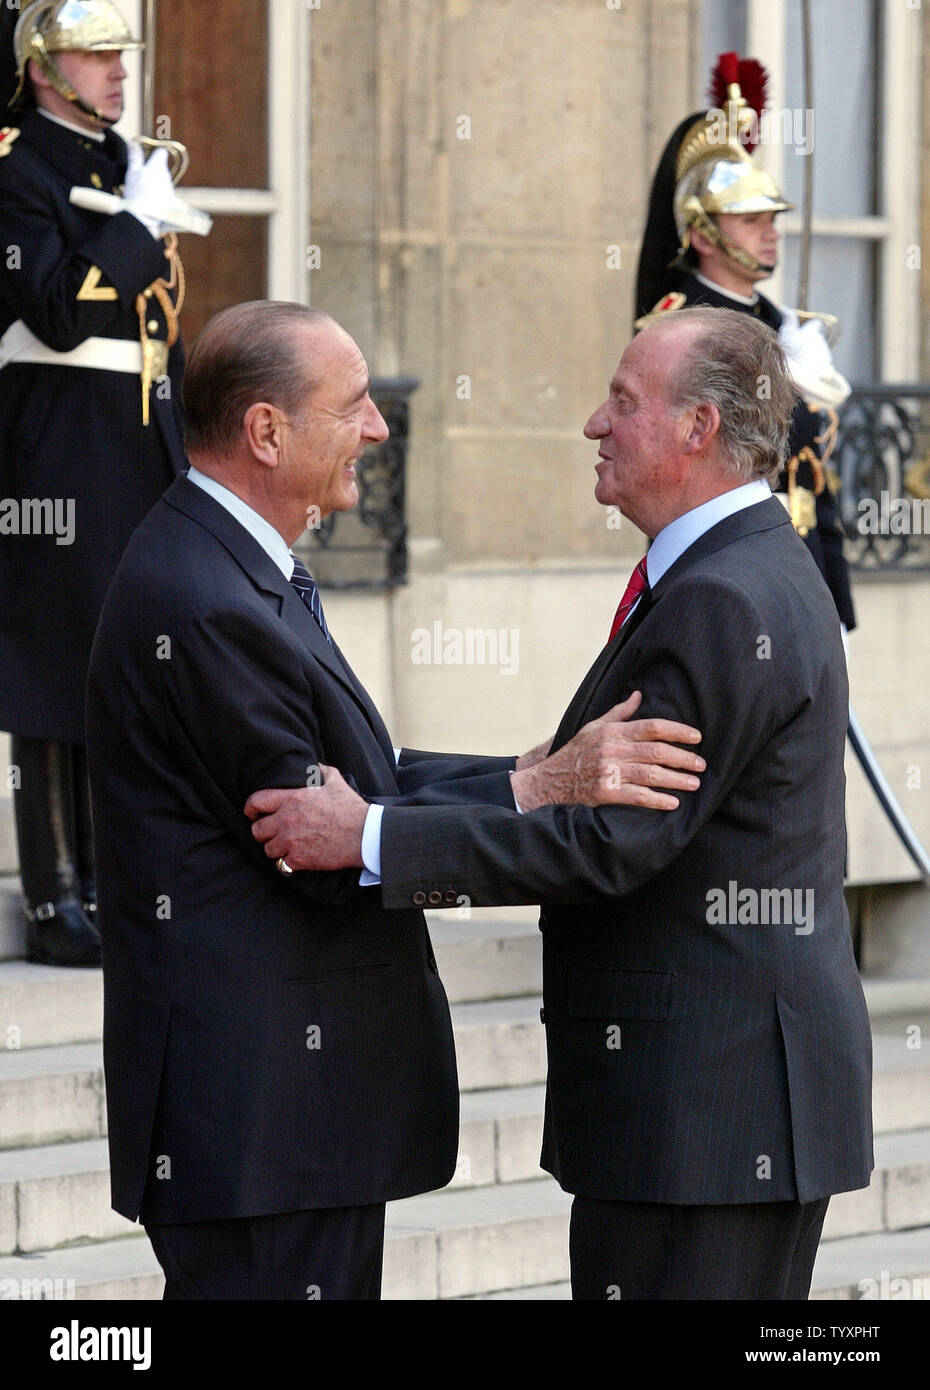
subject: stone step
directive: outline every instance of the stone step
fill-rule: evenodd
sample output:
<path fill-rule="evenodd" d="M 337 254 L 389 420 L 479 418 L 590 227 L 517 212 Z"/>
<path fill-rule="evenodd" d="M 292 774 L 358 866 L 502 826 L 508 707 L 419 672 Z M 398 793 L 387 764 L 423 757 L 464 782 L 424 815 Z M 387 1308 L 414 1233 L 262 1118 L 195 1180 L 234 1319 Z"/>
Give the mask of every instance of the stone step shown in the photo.
<path fill-rule="evenodd" d="M 876 1134 L 930 1127 L 930 1013 L 920 1010 L 908 1013 L 877 1017 L 871 1021 L 875 1082 L 873 1089 L 873 1121 Z"/>
<path fill-rule="evenodd" d="M 0 1030 L 0 1150 L 96 1137 L 104 1133 L 101 1046 L 94 1042 L 19 1049 L 5 1045 L 16 1038 Z M 545 1033 L 538 1019 L 539 997 L 453 1006 L 464 1115 L 470 1094 L 539 1086 L 545 1075 Z M 914 1040 L 930 1039 L 930 1019 L 917 1013 L 876 1020 L 873 1025 L 875 1052 L 874 1118 L 876 1134 L 930 1128 L 930 1046 L 912 1047 Z M 511 1177 L 524 1177 L 537 1139 L 529 1118 L 515 1115 L 496 1131 L 497 1163 L 513 1166 Z M 96 972 L 59 970 L 10 962 L 0 967 L 0 979 L 9 971 L 10 987 L 37 971 L 53 978 L 53 989 L 62 991 L 61 999 L 91 988 Z M 461 1180 L 475 1182 L 488 1183 L 491 1137 L 487 1127 L 469 1134 Z M 38 1008 L 24 1033 L 38 1026 Z M 81 976 L 72 986 L 66 977 Z"/>
<path fill-rule="evenodd" d="M 822 1237 L 825 1242 L 886 1231 L 894 1231 L 930 1225 L 930 1129 L 907 1132 L 877 1135 L 874 1144 L 875 1166 L 869 1188 L 834 1195 L 830 1201 Z"/>
<path fill-rule="evenodd" d="M 22 958 L 26 952 L 26 926 L 22 911 L 22 896 L 20 879 L 13 874 L 8 874 L 3 861 L 3 813 L 0 809 L 0 873 L 5 874 L 0 879 L 0 961 Z"/>
<path fill-rule="evenodd" d="M 506 1300 L 529 1302 L 533 1300 L 544 1300 L 550 1302 L 571 1300 L 571 1285 L 567 1279 L 563 1284 L 531 1284 L 525 1289 L 499 1289 L 490 1294 L 472 1294 L 465 1302 L 476 1302 L 480 1301 L 491 1302 Z"/>
<path fill-rule="evenodd" d="M 101 1044 L 97 1042 L 58 1047 L 16 1051 L 0 1051 L 0 1150 L 83 1140 L 107 1133 Z"/>
<path fill-rule="evenodd" d="M 532 1283 L 562 1281 L 568 1274 L 568 1221 L 571 1199 L 551 1180 L 464 1191 L 427 1194 L 388 1205 L 385 1251 L 385 1297 L 392 1299 L 450 1299 L 498 1289 L 515 1288 Z"/>
<path fill-rule="evenodd" d="M 541 937 L 537 926 L 538 910 L 521 908 L 469 909 L 467 918 L 458 918 L 459 908 L 443 913 L 427 913 L 439 971 L 451 1004 L 539 994 L 542 988 Z"/>
<path fill-rule="evenodd" d="M 98 1136 L 99 1111 L 87 1109 L 86 1124 L 94 1136 L 50 1145 L 0 1149 L 0 1255 L 33 1251 L 130 1234 L 137 1228 L 110 1210 L 107 1139 Z M 449 1191 L 548 1178 L 538 1166 L 542 1121 L 543 1087 L 487 1092 L 463 1097 L 459 1164 Z"/>
<path fill-rule="evenodd" d="M 74 1142 L 0 1151 L 0 1255 L 41 1250 L 134 1234 L 135 1227 L 110 1210 L 107 1140 L 98 1138 Z M 521 1190 L 534 1180 L 552 1190 L 552 1181 L 538 1166 L 538 1135 L 541 1128 L 540 1095 L 525 1092 L 521 1095 L 498 1093 L 484 1106 L 468 1105 L 464 1108 L 458 1173 L 450 1187 L 434 1195 L 435 1200 L 457 1197 L 460 1191 Z M 880 1136 L 875 1145 L 876 1167 L 870 1188 L 833 1197 L 824 1228 L 824 1241 L 930 1225 L 930 1131 Z M 510 1132 L 516 1132 L 518 1142 L 513 1153 L 505 1151 Z M 467 1103 L 479 1100 L 481 1096 L 465 1097 Z"/>
<path fill-rule="evenodd" d="M 853 1237 L 822 1242 L 816 1257 L 810 1296 L 812 1301 L 881 1301 L 930 1300 L 930 1229 L 920 1229 Z M 471 1296 L 476 1299 L 497 1300 L 565 1300 L 571 1298 L 570 1283 L 563 1282 L 497 1291 Z M 869 1321 L 863 1313 L 863 1324 Z"/>
<path fill-rule="evenodd" d="M 391 1300 L 452 1298 L 544 1280 L 553 1283 L 566 1277 L 569 1198 L 551 1182 L 516 1183 L 507 1187 L 432 1194 L 388 1205 L 384 1269 L 384 1297 Z M 0 1258 L 0 1297 L 36 1297 L 36 1281 L 45 1281 L 46 1296 L 70 1298 L 158 1298 L 163 1286 L 148 1239 L 131 1238 Z"/>
<path fill-rule="evenodd" d="M 546 1081 L 546 1050 L 545 1031 L 540 1020 L 541 996 L 525 997 L 454 1005 L 451 1010 L 454 1030 L 460 1089 L 467 1091 L 536 1084 Z"/>
<path fill-rule="evenodd" d="M 450 1003 L 466 1002 L 539 993 L 542 987 L 541 940 L 536 924 L 539 915 L 536 909 L 519 908 L 471 909 L 469 919 L 459 919 L 455 912 L 427 914 L 436 956 Z M 20 879 L 15 876 L 0 877 L 0 962 L 22 958 L 26 950 L 26 929 L 21 907 L 22 898 Z"/>
<path fill-rule="evenodd" d="M 569 1197 L 549 1183 L 525 1183 L 506 1188 L 412 1198 L 388 1207 L 384 1292 L 385 1299 L 487 1298 L 498 1300 L 562 1300 L 569 1299 L 567 1241 Z M 164 1287 L 157 1262 L 147 1239 L 139 1237 L 0 1258 L 0 1299 L 158 1299 Z M 811 1291 L 812 1300 L 930 1300 L 930 1229 L 855 1236 L 823 1243 L 818 1251 Z"/>
<path fill-rule="evenodd" d="M 32 1251 L 132 1234 L 136 1227 L 110 1209 L 107 1140 L 99 1136 L 100 1110 L 88 1105 L 80 1117 L 91 1134 L 81 1140 L 0 1150 L 0 1255 Z M 539 1166 L 544 1087 L 526 1087 L 508 1091 L 484 1091 L 463 1097 L 459 1160 L 449 1191 L 548 1178 Z"/>
<path fill-rule="evenodd" d="M 930 978 L 918 978 L 902 979 L 866 976 L 862 978 L 863 989 L 870 1016 L 873 1020 L 881 1017 L 896 1016 L 915 1012 L 930 1015 Z"/>
<path fill-rule="evenodd" d="M 890 1233 L 886 1232 L 825 1242 L 819 1248 L 815 1263 L 811 1294 L 813 1300 L 898 1301 L 918 1299 L 930 1301 L 930 1228 Z M 869 1320 L 863 1315 L 863 1324 Z"/>
<path fill-rule="evenodd" d="M 0 964 L 0 1042 L 8 1051 L 95 1041 L 101 1039 L 103 1000 L 102 973 L 100 969 L 56 967 L 31 964 L 23 960 L 8 960 Z"/>
<path fill-rule="evenodd" d="M 72 1300 L 159 1300 L 163 1294 L 164 1282 L 161 1270 L 148 1239 L 143 1234 L 138 1238 L 115 1240 L 94 1244 L 40 1252 L 30 1256 L 12 1256 L 0 1259 L 0 1299 L 34 1300 L 39 1299 Z"/>
<path fill-rule="evenodd" d="M 16 839 L 12 796 L 5 792 L 0 795 L 0 874 L 16 873 L 18 869 L 18 853 Z M 0 771 L 3 775 L 3 785 L 6 785 L 7 762 L 0 762 Z"/>
<path fill-rule="evenodd" d="M 515 1301 L 571 1301 L 571 1286 L 569 1281 L 552 1284 L 528 1286 L 518 1289 L 500 1290 L 485 1294 L 473 1295 L 465 1301 L 500 1301 L 504 1300 Z"/>
<path fill-rule="evenodd" d="M 104 1241 L 138 1233 L 138 1227 L 111 1210 L 107 1146 L 106 1139 L 92 1139 L 0 1153 L 0 1254 L 35 1252 L 70 1245 Z"/>

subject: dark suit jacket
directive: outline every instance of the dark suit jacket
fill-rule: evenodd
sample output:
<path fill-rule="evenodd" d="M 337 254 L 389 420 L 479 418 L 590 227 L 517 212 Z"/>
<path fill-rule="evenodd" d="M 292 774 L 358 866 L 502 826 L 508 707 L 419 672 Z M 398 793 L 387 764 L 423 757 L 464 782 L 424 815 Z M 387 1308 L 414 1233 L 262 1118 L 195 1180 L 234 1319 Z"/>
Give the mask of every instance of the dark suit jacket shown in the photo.
<path fill-rule="evenodd" d="M 360 889 L 358 871 L 280 876 L 252 834 L 242 808 L 250 793 L 263 787 L 302 786 L 318 761 L 334 764 L 368 797 L 413 793 L 425 771 L 469 783 L 471 760 L 410 753 L 396 770 L 389 736 L 369 698 L 268 555 L 225 509 L 182 476 L 136 530 L 104 606 L 92 658 L 88 695 L 88 740 L 96 839 L 105 989 L 104 1039 L 113 1199 L 116 1210 L 151 1224 L 249 1216 L 307 1208 L 375 1203 L 438 1187 L 453 1175 L 457 1140 L 457 1086 L 450 1017 L 421 911 L 387 913 L 376 888 Z M 510 760 L 480 767 L 503 787 Z"/>
<path fill-rule="evenodd" d="M 707 768 L 699 792 L 685 793 L 673 814 L 626 808 L 547 807 L 525 816 L 493 808 L 387 808 L 381 832 L 385 905 L 402 908 L 422 893 L 464 892 L 474 904 L 542 902 L 545 1007 L 549 1068 L 543 1163 L 567 1190 L 592 1198 L 697 1204 L 811 1199 L 867 1185 L 871 1168 L 870 1033 L 844 906 L 844 752 L 848 695 L 839 623 L 828 591 L 778 501 L 772 499 L 735 514 L 708 531 L 667 572 L 585 677 L 557 732 L 556 747 L 638 687 L 645 693 L 641 714 L 673 717 L 701 728 Z M 717 910 L 717 894 L 744 891 L 737 914 Z"/>

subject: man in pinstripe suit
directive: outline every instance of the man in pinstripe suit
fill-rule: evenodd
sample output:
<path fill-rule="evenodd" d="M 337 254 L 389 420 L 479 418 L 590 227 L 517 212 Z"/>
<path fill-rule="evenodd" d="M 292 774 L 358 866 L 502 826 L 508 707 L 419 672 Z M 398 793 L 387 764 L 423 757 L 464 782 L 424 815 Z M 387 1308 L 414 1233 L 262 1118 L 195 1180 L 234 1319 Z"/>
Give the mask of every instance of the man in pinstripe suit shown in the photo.
<path fill-rule="evenodd" d="M 673 816 L 630 807 L 543 806 L 523 816 L 499 806 L 366 806 L 331 772 L 322 790 L 252 797 L 255 836 L 298 869 L 362 864 L 381 877 L 383 905 L 400 909 L 453 889 L 477 904 L 542 902 L 545 1014 L 550 1064 L 542 1163 L 574 1197 L 571 1236 L 573 1295 L 583 1299 L 802 1299 L 808 1296 L 813 1261 L 830 1194 L 867 1186 L 871 1169 L 870 1034 L 843 898 L 846 675 L 838 618 L 828 590 L 770 488 L 784 453 L 795 396 L 775 334 L 751 318 L 725 310 L 692 309 L 658 320 L 630 344 L 584 434 L 599 442 L 597 500 L 617 506 L 653 543 L 622 599 L 611 637 L 577 691 L 552 742 L 554 750 L 633 688 L 644 691 L 643 711 L 700 726 L 708 772 Z M 309 849 L 323 817 L 330 826 L 329 850 Z"/>

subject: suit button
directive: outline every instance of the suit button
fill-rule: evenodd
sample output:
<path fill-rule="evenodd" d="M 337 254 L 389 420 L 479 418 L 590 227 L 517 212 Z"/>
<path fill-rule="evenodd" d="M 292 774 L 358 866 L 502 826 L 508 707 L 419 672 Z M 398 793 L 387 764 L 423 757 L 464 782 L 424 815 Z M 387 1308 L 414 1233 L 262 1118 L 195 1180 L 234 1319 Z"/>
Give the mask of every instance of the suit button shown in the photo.
<path fill-rule="evenodd" d="M 428 958 L 428 966 L 431 971 L 438 974 L 438 969 L 437 964 L 433 956 L 431 954 Z"/>
<path fill-rule="evenodd" d="M 425 905 L 426 901 L 426 895 L 423 891 L 419 890 L 412 895 L 413 904 L 419 907 Z"/>
<path fill-rule="evenodd" d="M 442 893 L 437 890 L 431 890 L 428 895 L 428 901 L 431 906 L 436 906 L 442 903 L 443 897 Z"/>
<path fill-rule="evenodd" d="M 539 1015 L 541 1024 L 545 1024 L 545 1009 L 540 1007 Z"/>
<path fill-rule="evenodd" d="M 542 933 L 545 929 L 546 925 L 546 919 L 544 915 L 545 914 L 541 914 L 538 923 L 538 930 Z"/>
<path fill-rule="evenodd" d="M 457 901 L 458 896 L 455 890 L 447 890 L 443 895 L 443 899 L 445 903 L 454 905 Z"/>

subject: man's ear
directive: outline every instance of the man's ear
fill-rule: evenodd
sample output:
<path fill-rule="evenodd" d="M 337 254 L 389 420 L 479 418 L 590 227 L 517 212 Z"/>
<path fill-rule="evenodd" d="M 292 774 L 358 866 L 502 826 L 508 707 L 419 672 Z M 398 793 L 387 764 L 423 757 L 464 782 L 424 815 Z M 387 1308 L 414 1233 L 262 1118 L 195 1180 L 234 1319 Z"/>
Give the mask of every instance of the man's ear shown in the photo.
<path fill-rule="evenodd" d="M 42 88 L 50 88 L 52 84 L 49 78 L 35 59 L 29 58 L 27 65 L 27 74 L 34 86 Z"/>
<path fill-rule="evenodd" d="M 252 403 L 243 416 L 243 435 L 251 453 L 256 460 L 273 469 L 279 463 L 282 440 L 282 426 L 280 413 L 276 407 L 266 402 Z"/>
<path fill-rule="evenodd" d="M 690 414 L 690 420 L 683 448 L 683 453 L 691 455 L 705 452 L 719 434 L 720 424 L 720 413 L 717 406 L 708 402 L 697 405 Z"/>
<path fill-rule="evenodd" d="M 692 227 L 690 231 L 690 244 L 699 257 L 707 256 L 713 252 L 715 248 L 714 244 L 708 238 L 695 228 Z"/>

